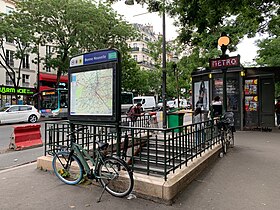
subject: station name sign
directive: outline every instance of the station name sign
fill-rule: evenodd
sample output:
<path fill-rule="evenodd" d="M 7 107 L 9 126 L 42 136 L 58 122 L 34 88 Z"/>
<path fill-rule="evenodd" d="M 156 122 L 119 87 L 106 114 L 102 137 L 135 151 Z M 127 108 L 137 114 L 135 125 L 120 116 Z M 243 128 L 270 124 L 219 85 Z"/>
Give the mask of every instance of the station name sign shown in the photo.
<path fill-rule="evenodd" d="M 209 60 L 210 65 L 210 69 L 219 69 L 233 67 L 239 67 L 240 65 L 240 57 L 239 55 L 237 56 L 224 58 L 212 59 Z"/>
<path fill-rule="evenodd" d="M 4 86 L 0 86 L 0 94 L 15 94 L 16 92 L 16 91 L 15 87 Z M 18 94 L 27 95 L 31 95 L 35 94 L 35 90 L 30 88 L 25 88 L 19 87 L 17 88 L 17 92 Z"/>
<path fill-rule="evenodd" d="M 112 49 L 108 49 L 110 50 L 106 50 L 96 51 L 88 53 L 71 58 L 70 63 L 70 67 L 80 66 L 94 64 L 110 62 L 115 61 L 116 63 L 117 59 L 117 54 L 116 50 Z"/>

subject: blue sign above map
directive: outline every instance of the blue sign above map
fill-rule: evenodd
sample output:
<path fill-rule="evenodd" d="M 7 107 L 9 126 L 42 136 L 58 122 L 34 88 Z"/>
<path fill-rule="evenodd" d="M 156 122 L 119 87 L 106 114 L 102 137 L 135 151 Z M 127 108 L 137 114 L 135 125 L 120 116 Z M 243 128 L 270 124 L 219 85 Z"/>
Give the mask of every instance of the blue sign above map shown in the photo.
<path fill-rule="evenodd" d="M 102 63 L 107 62 L 117 61 L 117 51 L 113 49 L 108 49 L 110 50 L 106 50 L 96 51 L 81 55 L 71 58 L 70 63 L 70 67 L 80 66 L 94 64 Z"/>

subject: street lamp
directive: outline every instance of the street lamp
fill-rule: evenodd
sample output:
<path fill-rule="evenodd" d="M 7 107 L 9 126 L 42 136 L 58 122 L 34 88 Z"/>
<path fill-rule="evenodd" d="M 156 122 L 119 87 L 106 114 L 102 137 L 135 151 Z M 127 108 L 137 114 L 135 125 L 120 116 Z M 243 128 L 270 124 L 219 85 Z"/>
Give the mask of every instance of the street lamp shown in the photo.
<path fill-rule="evenodd" d="M 163 128 L 167 128 L 167 119 L 166 114 L 167 110 L 166 103 L 166 32 L 165 9 L 165 0 L 163 0 L 163 4 L 162 19 L 162 93 L 163 111 Z M 134 0 L 125 0 L 125 4 L 128 5 L 134 5 Z"/>
<path fill-rule="evenodd" d="M 37 56 L 33 61 L 32 59 L 32 63 L 33 63 L 37 65 L 37 83 L 36 81 L 37 85 L 37 92 L 34 96 L 36 95 L 37 99 L 37 107 L 36 107 L 39 111 L 40 109 L 40 60 L 39 45 L 39 41 L 38 43 Z"/>
<path fill-rule="evenodd" d="M 228 46 L 230 42 L 230 38 L 223 32 L 218 40 L 218 45 L 220 46 L 222 53 L 221 58 L 224 59 L 228 56 L 226 54 L 227 46 Z M 227 110 L 227 93 L 226 78 L 227 68 L 225 67 L 222 68 L 223 76 L 223 104 L 224 112 L 228 111 Z"/>
<path fill-rule="evenodd" d="M 177 96 L 177 100 L 178 108 L 180 108 L 180 102 L 179 98 L 180 98 L 179 88 L 179 84 L 178 80 L 179 74 L 177 66 L 178 58 L 177 54 L 176 56 L 175 54 L 172 58 L 173 64 L 172 64 L 174 72 L 174 74 L 176 81 L 176 86 Z"/>

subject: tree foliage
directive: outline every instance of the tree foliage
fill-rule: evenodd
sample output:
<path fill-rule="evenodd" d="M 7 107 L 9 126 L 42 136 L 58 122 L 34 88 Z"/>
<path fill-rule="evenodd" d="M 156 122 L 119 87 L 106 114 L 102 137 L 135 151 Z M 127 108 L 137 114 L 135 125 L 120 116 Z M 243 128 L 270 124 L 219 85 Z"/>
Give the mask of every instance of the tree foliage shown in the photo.
<path fill-rule="evenodd" d="M 268 31 L 269 37 L 265 39 L 261 40 L 258 41 L 258 48 L 259 46 L 258 54 L 257 63 L 262 66 L 280 66 L 280 16 L 276 16 L 271 20 L 269 25 L 268 27 Z"/>
<path fill-rule="evenodd" d="M 263 66 L 272 66 L 270 67 L 276 66 L 280 67 L 280 37 L 279 39 L 280 33 L 280 18 L 279 14 L 280 12 L 278 12 L 278 16 L 275 16 L 270 22 L 268 27 L 268 31 L 269 37 L 265 39 L 261 40 L 258 40 L 257 44 L 259 48 L 258 53 L 258 55 L 256 61 L 258 65 Z M 280 94 L 280 81 L 277 81 L 275 85 L 275 95 L 277 98 Z"/>
<path fill-rule="evenodd" d="M 127 55 L 128 47 L 125 41 L 134 36 L 134 31 L 131 25 L 127 24 L 123 19 L 106 4 L 96 3 L 89 0 L 26 0 L 24 1 L 19 1 L 17 8 L 17 13 L 23 17 L 28 18 L 29 22 L 32 23 L 37 32 L 37 36 L 40 36 L 40 44 L 43 45 L 47 44 L 50 45 L 55 46 L 55 52 L 47 58 L 46 65 L 57 69 L 58 79 L 61 74 L 66 72 L 69 66 L 70 57 L 82 53 L 94 50 L 108 48 L 116 48 L 120 50 L 123 55 Z M 128 58 L 127 56 L 123 56 L 124 58 Z"/>
<path fill-rule="evenodd" d="M 23 61 L 25 57 L 32 49 L 31 45 L 35 31 L 34 29 L 26 19 L 25 17 L 20 18 L 15 12 L 11 14 L 1 14 L 0 23 L 0 65 L 5 69 L 7 74 L 12 82 L 12 83 L 16 91 L 20 84 L 21 76 L 21 72 L 23 65 Z M 8 56 L 7 54 L 6 47 L 5 43 L 9 41 L 15 48 L 15 52 L 14 52 Z M 14 59 L 17 59 L 19 63 L 17 66 L 17 72 L 14 68 Z M 15 92 L 16 98 L 16 103 L 18 99 L 17 95 L 17 91 Z"/>

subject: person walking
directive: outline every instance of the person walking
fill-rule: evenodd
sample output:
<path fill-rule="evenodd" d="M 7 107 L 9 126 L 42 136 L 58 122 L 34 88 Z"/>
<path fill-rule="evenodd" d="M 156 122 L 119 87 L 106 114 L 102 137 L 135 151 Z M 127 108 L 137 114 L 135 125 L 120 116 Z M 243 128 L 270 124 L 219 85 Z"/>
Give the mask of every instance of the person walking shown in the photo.
<path fill-rule="evenodd" d="M 277 125 L 280 130 L 280 95 L 277 99 L 277 101 L 275 105 L 275 110 L 277 121 Z"/>

